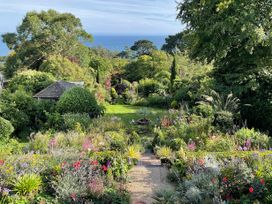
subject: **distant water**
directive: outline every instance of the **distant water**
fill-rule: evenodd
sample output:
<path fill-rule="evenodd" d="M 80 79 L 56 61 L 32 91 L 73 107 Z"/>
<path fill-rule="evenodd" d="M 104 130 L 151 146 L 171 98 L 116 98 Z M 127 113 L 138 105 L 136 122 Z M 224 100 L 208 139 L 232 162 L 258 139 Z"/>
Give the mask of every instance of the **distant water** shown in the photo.
<path fill-rule="evenodd" d="M 164 44 L 166 36 L 94 36 L 94 41 L 91 43 L 86 44 L 91 47 L 95 47 L 100 46 L 108 49 L 114 51 L 121 51 L 125 49 L 125 47 L 131 47 L 134 43 L 135 41 L 144 39 L 152 41 L 157 47 L 159 50 L 163 44 Z M 9 50 L 3 42 L 1 40 L 0 45 L 0 56 L 4 56 L 8 54 Z"/>

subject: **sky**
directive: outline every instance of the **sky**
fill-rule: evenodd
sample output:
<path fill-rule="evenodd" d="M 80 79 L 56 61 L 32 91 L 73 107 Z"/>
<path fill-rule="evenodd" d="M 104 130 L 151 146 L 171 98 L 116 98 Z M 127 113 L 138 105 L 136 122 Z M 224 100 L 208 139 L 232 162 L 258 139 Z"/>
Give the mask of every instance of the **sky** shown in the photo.
<path fill-rule="evenodd" d="M 20 23 L 27 11 L 37 10 L 36 11 L 51 9 L 54 9 L 60 12 L 69 12 L 80 18 L 85 29 L 90 33 L 94 35 L 165 35 L 174 34 L 182 30 L 183 26 L 176 18 L 177 13 L 176 8 L 177 5 L 176 0 L 0 0 L 0 33 L 10 32 L 14 32 L 16 28 Z"/>

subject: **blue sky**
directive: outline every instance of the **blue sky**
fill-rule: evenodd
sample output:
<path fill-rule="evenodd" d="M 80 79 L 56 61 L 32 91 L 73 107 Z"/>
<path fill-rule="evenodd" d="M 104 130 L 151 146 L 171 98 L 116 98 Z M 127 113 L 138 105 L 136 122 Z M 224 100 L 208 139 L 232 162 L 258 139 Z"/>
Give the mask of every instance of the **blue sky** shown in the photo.
<path fill-rule="evenodd" d="M 63 12 L 70 12 L 80 18 L 85 29 L 92 34 L 97 35 L 163 35 L 174 34 L 182 30 L 183 27 L 180 22 L 176 20 L 176 0 L 0 0 L 0 33 L 15 31 L 16 26 L 20 23 L 26 12 L 32 10 L 46 10 L 51 8 Z"/>

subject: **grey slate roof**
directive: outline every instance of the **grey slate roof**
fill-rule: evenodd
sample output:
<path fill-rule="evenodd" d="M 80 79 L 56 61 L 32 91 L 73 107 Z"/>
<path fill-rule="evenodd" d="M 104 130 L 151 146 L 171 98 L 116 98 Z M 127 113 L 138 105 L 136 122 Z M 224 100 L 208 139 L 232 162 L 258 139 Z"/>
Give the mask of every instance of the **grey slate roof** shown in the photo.
<path fill-rule="evenodd" d="M 67 90 L 73 87 L 77 86 L 82 87 L 84 86 L 84 82 L 73 82 L 57 81 L 46 88 L 39 92 L 33 96 L 34 98 L 47 99 L 55 99 L 55 100 L 59 99 L 62 94 Z"/>

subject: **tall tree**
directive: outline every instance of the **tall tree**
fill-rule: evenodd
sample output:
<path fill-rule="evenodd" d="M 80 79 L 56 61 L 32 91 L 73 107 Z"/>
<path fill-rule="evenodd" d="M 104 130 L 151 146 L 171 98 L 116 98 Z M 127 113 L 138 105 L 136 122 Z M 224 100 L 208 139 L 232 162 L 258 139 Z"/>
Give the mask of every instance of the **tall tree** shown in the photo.
<path fill-rule="evenodd" d="M 138 56 L 145 55 L 149 55 L 153 52 L 152 51 L 157 49 L 155 45 L 151 41 L 147 40 L 139 40 L 138 42 L 137 40 L 131 48 L 131 50 L 136 51 Z"/>
<path fill-rule="evenodd" d="M 176 66 L 176 57 L 177 56 L 173 55 L 173 60 L 170 71 L 171 73 L 170 81 L 171 83 L 172 88 L 173 87 L 174 81 L 175 80 L 177 75 Z"/>
<path fill-rule="evenodd" d="M 6 74 L 11 77 L 15 71 L 23 67 L 34 69 L 38 69 L 41 64 L 45 60 L 51 55 L 61 55 L 79 63 L 83 63 L 85 59 L 81 58 L 88 55 L 88 50 L 82 43 L 85 41 L 91 41 L 93 37 L 83 29 L 80 19 L 69 13 L 59 13 L 53 10 L 49 10 L 47 11 L 37 12 L 35 11 L 27 13 L 22 22 L 18 27 L 16 33 L 7 33 L 2 35 L 3 41 L 14 53 L 8 57 L 6 65 Z"/>
<path fill-rule="evenodd" d="M 216 88 L 222 91 L 226 90 L 234 92 L 241 100 L 241 104 L 251 104 L 251 106 L 242 106 L 242 116 L 249 121 L 249 125 L 258 127 L 264 129 L 269 129 L 272 119 L 272 108 L 271 104 L 272 98 L 272 94 L 270 86 L 266 86 L 268 81 L 271 81 L 272 71 L 272 1 L 268 0 L 215 0 L 211 1 L 185 0 L 179 4 L 179 12 L 178 17 L 182 22 L 187 24 L 187 33 L 185 37 L 190 46 L 187 46 L 191 58 L 205 62 L 213 62 L 215 67 L 214 74 L 217 83 Z"/>
<path fill-rule="evenodd" d="M 181 32 L 174 35 L 169 35 L 165 40 L 165 45 L 164 43 L 161 49 L 169 53 L 172 53 L 176 51 L 177 50 L 182 53 L 183 52 L 185 51 L 187 45 L 185 39 L 184 41 L 185 32 Z"/>

